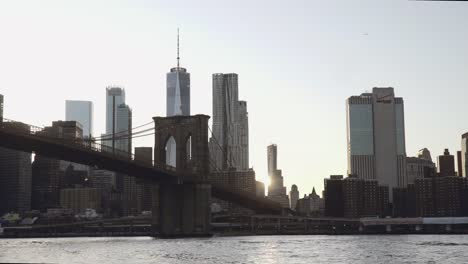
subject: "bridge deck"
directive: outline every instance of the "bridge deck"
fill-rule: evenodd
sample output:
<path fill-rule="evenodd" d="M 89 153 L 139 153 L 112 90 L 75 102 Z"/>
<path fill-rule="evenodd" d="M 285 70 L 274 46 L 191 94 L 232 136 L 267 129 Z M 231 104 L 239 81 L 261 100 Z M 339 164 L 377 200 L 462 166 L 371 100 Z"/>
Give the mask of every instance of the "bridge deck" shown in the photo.
<path fill-rule="evenodd" d="M 172 168 L 164 164 L 151 164 L 147 162 L 139 162 L 132 159 L 130 155 L 117 152 L 106 151 L 103 145 L 82 141 L 78 142 L 74 141 L 47 137 L 38 133 L 32 129 L 25 131 L 14 126 L 7 126 L 8 123 L 0 123 L 0 146 L 11 149 L 27 152 L 32 152 L 52 158 L 73 162 L 121 173 L 147 181 L 158 183 L 175 183 L 181 180 L 180 175 Z M 236 203 L 244 207 L 251 209 L 260 213 L 265 213 L 282 214 L 282 209 L 280 205 L 265 198 L 258 197 L 252 194 L 245 192 L 234 192 L 225 187 L 212 184 L 211 188 L 213 197 Z"/>

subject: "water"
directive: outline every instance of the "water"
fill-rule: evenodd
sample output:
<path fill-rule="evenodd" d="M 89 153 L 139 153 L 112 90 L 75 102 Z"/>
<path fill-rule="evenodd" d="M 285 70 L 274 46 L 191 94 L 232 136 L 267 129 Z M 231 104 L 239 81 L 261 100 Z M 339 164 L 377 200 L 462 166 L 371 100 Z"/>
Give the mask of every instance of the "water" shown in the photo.
<path fill-rule="evenodd" d="M 113 238 L 58 238 L 36 239 L 0 239 L 0 262 L 69 263 L 204 263 L 259 263 L 263 264 L 278 263 L 296 264 L 300 263 L 468 263 L 468 236 L 456 235 L 386 235 L 384 236 L 269 236 L 235 237 L 219 237 L 203 239 L 187 239 L 165 240 L 142 237 L 129 238 L 125 237 Z"/>

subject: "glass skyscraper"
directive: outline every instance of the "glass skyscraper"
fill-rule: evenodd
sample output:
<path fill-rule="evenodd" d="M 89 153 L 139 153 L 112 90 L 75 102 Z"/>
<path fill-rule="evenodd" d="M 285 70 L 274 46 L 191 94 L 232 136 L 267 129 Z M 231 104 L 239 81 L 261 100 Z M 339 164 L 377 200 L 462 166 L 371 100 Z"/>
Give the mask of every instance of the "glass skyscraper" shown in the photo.
<path fill-rule="evenodd" d="M 65 116 L 66 121 L 78 121 L 82 125 L 83 131 L 83 137 L 88 138 L 92 137 L 93 133 L 93 103 L 89 101 L 66 100 L 66 118 Z"/>
<path fill-rule="evenodd" d="M 395 97 L 393 88 L 373 88 L 372 93 L 364 93 L 359 96 L 353 96 L 347 99 L 347 135 L 348 173 L 356 175 L 360 178 L 365 179 L 377 179 L 380 185 L 388 186 L 391 191 L 395 186 L 404 187 L 407 185 L 406 166 L 405 133 L 404 122 L 404 111 L 403 98 Z"/>
<path fill-rule="evenodd" d="M 116 120 L 118 106 L 125 103 L 125 90 L 121 88 L 117 87 L 107 87 L 106 90 L 106 134 L 111 135 L 115 129 L 116 123 L 115 118 Z"/>
<path fill-rule="evenodd" d="M 167 109 L 166 113 L 168 117 L 173 116 L 181 115 L 188 116 L 190 115 L 190 75 L 185 68 L 176 67 L 171 69 L 169 73 L 167 73 Z"/>

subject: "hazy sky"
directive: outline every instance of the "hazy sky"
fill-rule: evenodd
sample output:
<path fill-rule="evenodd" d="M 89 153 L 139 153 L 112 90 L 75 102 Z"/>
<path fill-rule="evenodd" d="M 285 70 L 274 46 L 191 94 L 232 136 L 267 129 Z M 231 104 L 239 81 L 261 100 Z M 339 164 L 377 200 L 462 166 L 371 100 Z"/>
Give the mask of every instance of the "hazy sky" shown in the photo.
<path fill-rule="evenodd" d="M 191 112 L 212 115 L 212 72 L 239 73 L 239 98 L 248 102 L 250 134 L 250 162 L 260 180 L 265 180 L 267 175 L 266 148 L 269 143 L 278 143 L 279 166 L 282 170 L 288 190 L 293 183 L 298 184 L 301 197 L 315 186 L 318 191 L 323 190 L 323 179 L 331 174 L 345 174 L 347 169 L 346 158 L 346 98 L 370 90 L 375 86 L 394 87 L 396 95 L 404 98 L 407 155 L 411 156 L 424 147 L 429 148 L 434 158 L 447 147 L 453 152 L 460 149 L 461 134 L 468 131 L 467 112 L 468 84 L 468 2 L 425 2 L 400 0 L 286 1 L 204 1 L 136 1 L 48 1 L 0 0 L 0 94 L 5 94 L 5 117 L 37 125 L 50 125 L 51 121 L 65 118 L 65 99 L 89 100 L 94 102 L 95 135 L 105 131 L 105 86 L 118 85 L 126 89 L 127 102 L 133 109 L 134 125 L 146 123 L 154 116 L 165 116 L 165 75 L 176 63 L 176 27 L 181 29 L 181 65 L 191 73 Z M 135 140 L 135 146 L 153 146 L 153 137 Z"/>

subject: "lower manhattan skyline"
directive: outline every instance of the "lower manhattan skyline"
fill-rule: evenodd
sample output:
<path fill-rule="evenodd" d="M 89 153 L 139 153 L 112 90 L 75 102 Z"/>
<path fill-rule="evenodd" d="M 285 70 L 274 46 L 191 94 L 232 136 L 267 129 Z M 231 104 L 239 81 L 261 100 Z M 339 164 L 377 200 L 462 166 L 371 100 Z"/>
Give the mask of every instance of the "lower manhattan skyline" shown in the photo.
<path fill-rule="evenodd" d="M 125 88 L 127 102 L 133 109 L 133 125 L 148 123 L 153 116 L 166 116 L 166 71 L 176 63 L 176 28 L 181 27 L 181 65 L 191 70 L 191 113 L 212 115 L 212 73 L 233 72 L 239 75 L 239 97 L 249 102 L 249 130 L 250 166 L 255 169 L 258 180 L 267 181 L 267 146 L 274 142 L 279 147 L 278 165 L 284 172 L 285 185 L 289 193 L 292 184 L 297 184 L 301 196 L 315 188 L 319 193 L 323 188 L 323 179 L 333 174 L 347 174 L 346 133 L 346 99 L 378 87 L 393 87 L 397 95 L 405 100 L 406 156 L 413 157 L 421 148 L 428 148 L 434 157 L 442 154 L 447 147 L 452 154 L 461 149 L 461 135 L 468 131 L 468 126 L 455 118 L 466 109 L 467 88 L 468 34 L 464 27 L 468 24 L 468 3 L 456 3 L 405 1 L 364 1 L 359 5 L 341 1 L 298 1 L 283 12 L 286 3 L 279 1 L 237 2 L 228 7 L 217 6 L 214 1 L 200 1 L 196 3 L 168 3 L 161 1 L 105 1 L 97 3 L 86 1 L 78 3 L 55 1 L 14 1 L 0 3 L 0 24 L 15 26 L 0 28 L 0 33 L 5 41 L 0 42 L 0 93 L 5 96 L 4 117 L 46 127 L 54 120 L 65 120 L 65 100 L 86 100 L 94 103 L 94 134 L 105 133 L 105 88 L 110 85 Z M 133 140 L 134 147 L 154 145 L 152 137 Z"/>

